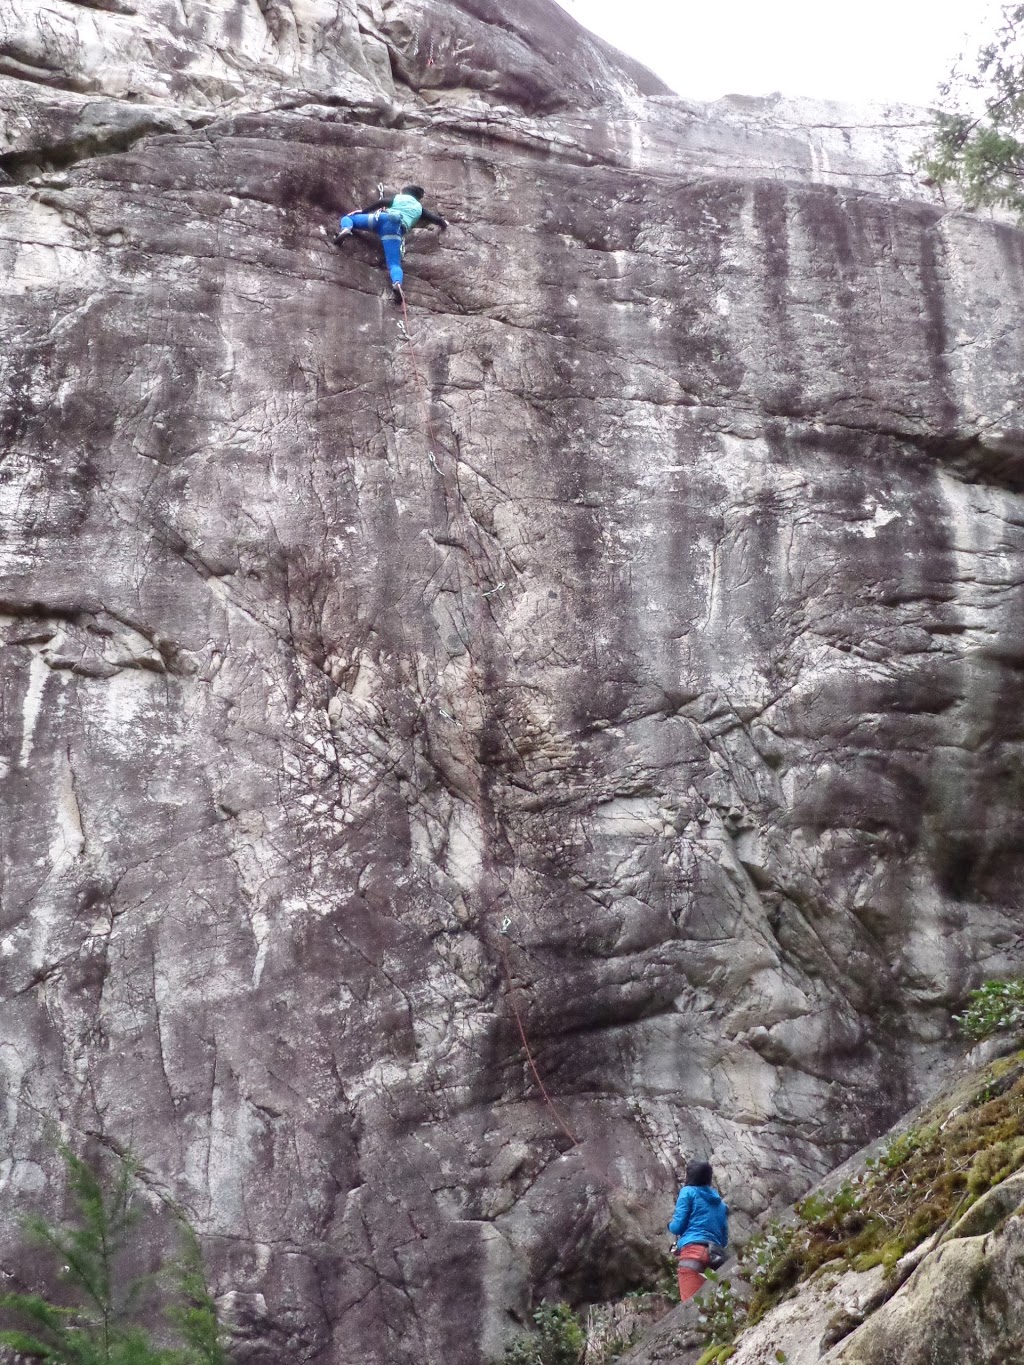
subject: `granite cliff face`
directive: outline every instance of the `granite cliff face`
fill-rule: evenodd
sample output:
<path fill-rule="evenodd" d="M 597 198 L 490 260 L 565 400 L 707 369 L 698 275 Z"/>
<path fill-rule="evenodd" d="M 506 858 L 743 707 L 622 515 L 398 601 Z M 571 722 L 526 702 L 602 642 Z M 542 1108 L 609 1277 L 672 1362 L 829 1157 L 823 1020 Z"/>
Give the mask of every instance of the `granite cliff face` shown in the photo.
<path fill-rule="evenodd" d="M 533 1293 L 602 1298 L 630 1286 L 657 1245 L 683 1155 L 714 1155 L 739 1221 L 798 1191 L 891 1121 L 950 1053 L 950 1008 L 980 976 L 1020 965 L 1024 528 L 1024 236 L 932 203 L 905 168 L 919 116 L 735 99 L 707 109 L 674 98 L 543 0 L 508 17 L 490 0 L 289 3 L 7 0 L 0 14 L 0 290 L 3 725 L 1 1265 L 17 1275 L 17 1211 L 51 1193 L 47 1120 L 137 1150 L 153 1187 L 189 1209 L 237 1327 L 239 1362 L 472 1362 L 498 1351 Z M 333 254 L 320 232 L 339 212 L 408 177 L 425 184 L 453 229 L 414 237 L 408 252 L 410 343 L 368 242 Z"/>

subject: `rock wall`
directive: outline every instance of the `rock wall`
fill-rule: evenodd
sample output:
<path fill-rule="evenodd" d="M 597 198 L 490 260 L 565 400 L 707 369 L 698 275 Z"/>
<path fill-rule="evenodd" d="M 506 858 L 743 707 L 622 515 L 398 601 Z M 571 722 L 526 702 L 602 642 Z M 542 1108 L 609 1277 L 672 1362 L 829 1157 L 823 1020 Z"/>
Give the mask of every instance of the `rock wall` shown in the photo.
<path fill-rule="evenodd" d="M 951 1051 L 949 1011 L 980 975 L 1019 966 L 1024 426 L 1022 415 L 1024 239 L 1014 228 L 944 210 L 905 169 L 922 116 L 734 99 L 706 109 L 677 99 L 541 0 L 510 22 L 490 0 L 89 6 L 9 0 L 0 14 L 0 168 L 3 717 L 1 1265 L 17 1274 L 17 1211 L 54 1193 L 46 1121 L 138 1151 L 153 1187 L 189 1210 L 237 1328 L 239 1362 L 463 1362 L 496 1353 L 535 1293 L 604 1298 L 635 1282 L 657 1243 L 685 1154 L 714 1156 L 739 1221 L 800 1190 L 900 1113 Z M 408 330 L 383 290 L 373 242 L 332 253 L 320 230 L 340 212 L 412 177 L 454 225 L 410 242 Z"/>

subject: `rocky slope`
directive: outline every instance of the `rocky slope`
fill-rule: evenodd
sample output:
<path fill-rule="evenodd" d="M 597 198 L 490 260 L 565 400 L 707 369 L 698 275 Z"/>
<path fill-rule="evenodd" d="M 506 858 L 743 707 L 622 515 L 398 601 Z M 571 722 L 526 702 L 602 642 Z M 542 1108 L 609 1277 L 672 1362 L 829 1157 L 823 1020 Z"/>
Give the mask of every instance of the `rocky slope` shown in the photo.
<path fill-rule="evenodd" d="M 1024 1173 L 1024 1053 L 1011 1048 L 1011 1054 L 984 1066 L 969 1058 L 940 1096 L 906 1116 L 891 1131 L 852 1158 L 795 1208 L 765 1226 L 721 1274 L 731 1280 L 736 1330 L 731 1333 L 708 1285 L 697 1300 L 664 1312 L 665 1304 L 652 1299 L 648 1307 L 663 1315 L 636 1348 L 621 1356 L 623 1365 L 819 1365 L 963 1365 L 1000 1365 L 1020 1359 L 1024 1344 Z M 625 1318 L 626 1302 L 616 1309 Z"/>
<path fill-rule="evenodd" d="M 1024 423 L 1020 414 L 1024 238 L 1013 228 L 945 211 L 905 169 L 921 116 L 734 99 L 708 109 L 678 100 L 541 0 L 509 19 L 489 0 L 157 3 L 9 0 L 0 15 L 0 169 L 3 715 L 3 1268 L 18 1268 L 17 1210 L 52 1193 L 47 1121 L 137 1149 L 154 1185 L 190 1210 L 238 1329 L 240 1362 L 472 1362 L 498 1351 L 534 1294 L 608 1298 L 643 1274 L 684 1154 L 714 1155 L 741 1225 L 773 1200 L 790 1198 L 900 1113 L 949 1054 L 949 1009 L 980 976 L 1019 965 Z M 372 243 L 332 254 L 319 232 L 339 211 L 412 177 L 454 224 L 409 246 L 410 333 L 386 299 Z"/>

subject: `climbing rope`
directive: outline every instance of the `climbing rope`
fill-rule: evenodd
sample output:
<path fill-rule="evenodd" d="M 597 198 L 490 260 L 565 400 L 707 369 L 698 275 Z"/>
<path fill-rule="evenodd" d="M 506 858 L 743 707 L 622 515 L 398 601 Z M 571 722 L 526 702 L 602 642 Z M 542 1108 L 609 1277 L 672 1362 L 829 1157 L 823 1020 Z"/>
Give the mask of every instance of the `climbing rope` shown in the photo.
<path fill-rule="evenodd" d="M 436 471 L 441 473 L 437 458 L 438 445 L 429 413 L 426 391 L 419 369 L 415 345 L 411 334 L 408 310 L 404 290 L 399 294 L 405 322 L 399 325 L 408 344 L 414 373 L 418 388 L 424 421 L 430 442 L 429 458 Z"/>
<path fill-rule="evenodd" d="M 504 967 L 507 991 L 507 997 L 513 1013 L 527 1060 L 543 1099 L 551 1111 L 557 1123 L 574 1147 L 579 1145 L 579 1141 L 568 1126 L 551 1097 L 540 1075 L 515 998 L 511 969 L 504 941 L 506 929 L 503 925 L 499 942 L 499 947 Z"/>
<path fill-rule="evenodd" d="M 527 1061 L 542 1097 L 562 1131 L 574 1147 L 579 1145 L 579 1140 L 570 1129 L 554 1102 L 543 1081 L 527 1036 L 521 1013 L 517 1004 L 512 973 L 505 942 L 509 921 L 505 920 L 502 926 L 498 944 L 504 972 L 506 996 L 514 1017 Z M 438 456 L 440 448 L 431 421 L 426 389 L 419 367 L 404 291 L 400 295 L 404 322 L 399 324 L 408 345 L 426 430 L 430 443 L 428 455 L 435 470 L 441 474 Z M 487 597 L 506 585 L 502 584 L 480 596 Z"/>

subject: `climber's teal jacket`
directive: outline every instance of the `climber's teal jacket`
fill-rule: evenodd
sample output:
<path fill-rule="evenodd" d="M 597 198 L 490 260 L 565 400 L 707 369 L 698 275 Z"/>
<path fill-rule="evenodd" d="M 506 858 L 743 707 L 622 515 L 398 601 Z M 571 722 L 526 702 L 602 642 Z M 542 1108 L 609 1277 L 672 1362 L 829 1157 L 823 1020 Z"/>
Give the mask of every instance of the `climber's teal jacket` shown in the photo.
<path fill-rule="evenodd" d="M 371 204 L 364 207 L 360 212 L 368 214 L 383 210 L 393 215 L 400 221 L 402 234 L 406 233 L 420 223 L 446 228 L 448 223 L 441 215 L 424 208 L 414 196 L 399 193 L 389 200 L 381 196 Z"/>
<path fill-rule="evenodd" d="M 697 1186 L 687 1185 L 682 1188 L 678 1197 L 673 1217 L 668 1225 L 668 1231 L 677 1238 L 676 1248 L 700 1243 L 715 1244 L 725 1247 L 728 1243 L 728 1207 L 717 1191 L 709 1186 Z"/>
<path fill-rule="evenodd" d="M 394 195 L 389 212 L 397 215 L 402 221 L 405 231 L 410 231 L 424 214 L 423 206 L 414 196 L 402 193 Z"/>

